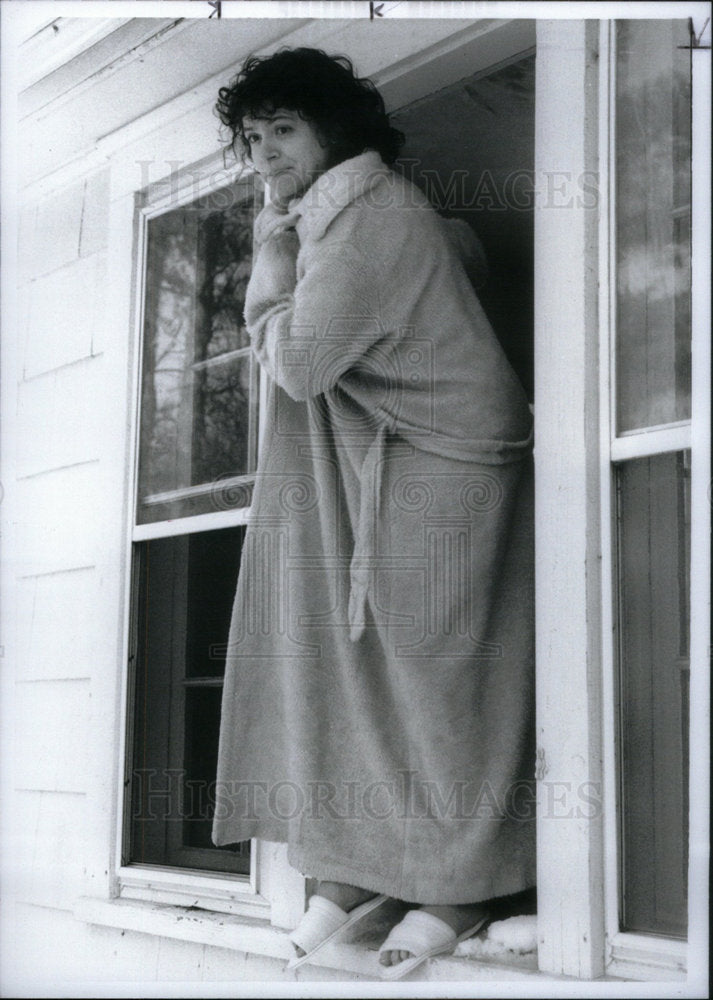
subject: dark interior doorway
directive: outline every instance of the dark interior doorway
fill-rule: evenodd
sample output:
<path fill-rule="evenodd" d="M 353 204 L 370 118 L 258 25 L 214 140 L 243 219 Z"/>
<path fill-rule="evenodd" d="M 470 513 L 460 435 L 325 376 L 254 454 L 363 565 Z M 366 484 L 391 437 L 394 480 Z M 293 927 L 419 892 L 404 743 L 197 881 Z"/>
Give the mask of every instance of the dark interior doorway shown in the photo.
<path fill-rule="evenodd" d="M 535 55 L 531 52 L 464 79 L 394 112 L 392 122 L 406 134 L 406 142 L 397 168 L 417 184 L 444 216 L 462 218 L 470 225 L 483 244 L 489 268 L 487 281 L 477 294 L 513 366 L 533 402 L 534 161 Z"/>

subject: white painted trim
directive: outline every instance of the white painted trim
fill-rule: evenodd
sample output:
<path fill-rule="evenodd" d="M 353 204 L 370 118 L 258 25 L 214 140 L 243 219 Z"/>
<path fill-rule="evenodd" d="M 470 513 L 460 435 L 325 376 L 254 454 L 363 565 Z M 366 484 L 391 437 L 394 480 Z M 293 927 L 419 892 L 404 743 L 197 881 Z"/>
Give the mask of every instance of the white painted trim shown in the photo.
<path fill-rule="evenodd" d="M 239 508 L 235 510 L 219 511 L 197 515 L 176 520 L 169 520 L 137 525 L 133 531 L 133 541 L 137 542 L 161 538 L 178 536 L 205 531 L 210 531 L 247 524 L 250 516 L 250 508 Z"/>
<path fill-rule="evenodd" d="M 596 209 L 573 200 L 565 207 L 554 206 L 545 189 L 537 192 L 535 214 L 535 472 L 537 740 L 538 744 L 538 949 L 541 970 L 593 980 L 604 973 L 603 853 L 601 808 L 595 808 L 577 816 L 556 810 L 547 791 L 563 781 L 575 796 L 579 788 L 601 788 L 601 682 L 599 478 L 599 394 L 597 380 L 598 320 L 594 277 L 598 262 Z M 552 170 L 566 170 L 576 179 L 597 168 L 597 24 L 581 20 L 537 22 L 535 179 L 543 189 Z"/>
<path fill-rule="evenodd" d="M 602 629 L 601 655 L 603 716 L 602 729 L 604 852 L 605 929 L 607 944 L 606 965 L 611 961 L 611 942 L 619 933 L 619 858 L 617 725 L 619 697 L 615 681 L 616 617 L 613 579 L 615 556 L 612 530 L 614 503 L 611 462 L 611 430 L 614 418 L 613 397 L 612 333 L 614 329 L 616 308 L 616 259 L 613 176 L 614 172 L 614 149 L 609 137 L 614 134 L 613 119 L 615 112 L 614 89 L 613 22 L 600 21 L 599 61 L 600 70 L 599 91 L 599 346 L 600 426 L 600 462 Z"/>
<path fill-rule="evenodd" d="M 60 113 L 62 108 L 77 95 L 92 87 L 97 81 L 110 77 L 132 61 L 144 59 L 151 50 L 165 43 L 168 39 L 186 31 L 190 26 L 189 20 L 174 17 L 169 19 L 157 19 L 158 23 L 152 19 L 147 19 L 147 30 L 140 41 L 92 71 L 89 75 L 74 83 L 42 105 L 32 108 L 22 120 L 32 120 L 32 127 L 40 127 L 43 118 Z M 142 19 L 132 18 L 127 20 L 140 24 Z M 68 62 L 56 64 L 55 70 L 69 63 Z"/>
<path fill-rule="evenodd" d="M 246 894 L 243 899 L 234 894 L 235 899 L 225 898 L 215 892 L 191 891 L 190 872 L 187 872 L 184 881 L 177 880 L 175 889 L 168 887 L 155 888 L 138 880 L 134 882 L 126 876 L 120 875 L 120 886 L 119 899 L 158 904 L 163 907 L 188 907 L 218 913 L 269 921 L 270 905 L 269 901 Z"/>
<path fill-rule="evenodd" d="M 133 490 L 134 506 L 133 520 L 137 520 L 138 510 L 137 494 L 139 450 L 138 438 L 141 408 L 141 372 L 144 340 L 145 266 L 148 222 L 168 211 L 173 210 L 254 174 L 254 170 L 248 167 L 237 177 L 231 177 L 229 172 L 222 173 L 218 168 L 222 162 L 222 152 L 218 149 L 209 158 L 181 170 L 171 177 L 170 190 L 166 191 L 150 186 L 136 195 L 144 203 L 139 210 L 137 260 L 136 336 L 141 350 L 135 375 L 136 397 L 131 426 L 134 430 Z M 248 507 L 204 513 L 188 517 L 135 525 L 132 537 L 134 542 L 174 536 L 247 524 L 250 512 Z M 143 503 L 158 503 L 175 498 L 206 495 L 218 486 L 222 492 L 232 486 L 254 482 L 254 472 L 240 476 L 156 495 L 145 499 Z M 199 363 L 193 367 L 202 367 L 209 363 L 220 362 L 250 355 L 250 348 L 243 348 L 207 362 Z M 206 181 L 198 192 L 196 185 L 198 177 Z M 254 449 L 253 443 L 249 442 L 249 448 Z"/>
<path fill-rule="evenodd" d="M 246 921 L 244 915 L 198 909 L 146 900 L 141 901 L 125 898 L 108 901 L 91 897 L 82 897 L 76 901 L 74 912 L 76 918 L 87 923 L 224 948 L 254 954 L 265 954 L 287 960 L 295 953 L 285 934 L 272 928 L 266 920 Z"/>
<path fill-rule="evenodd" d="M 633 431 L 615 438 L 611 442 L 611 462 L 620 462 L 636 458 L 651 456 L 668 452 L 684 450 L 691 448 L 691 421 L 684 421 L 677 424 L 659 427 L 650 427 L 637 431 Z"/>
<path fill-rule="evenodd" d="M 685 982 L 686 978 L 688 946 L 686 942 L 667 938 L 627 933 L 619 933 L 610 942 L 611 955 L 607 968 L 607 974 L 635 980 L 678 981 Z"/>
<path fill-rule="evenodd" d="M 613 463 L 692 448 L 691 633 L 691 733 L 709 733 L 709 676 L 708 672 L 710 589 L 710 503 L 707 494 L 710 481 L 710 235 L 710 137 L 705 113 L 710 101 L 710 60 L 701 60 L 709 79 L 693 86 L 694 140 L 703 144 L 693 161 L 707 166 L 694 177 L 693 248 L 701 257 L 693 273 L 693 365 L 692 420 L 612 436 L 615 425 L 616 236 L 614 195 L 615 149 L 615 77 L 616 69 L 614 24 L 600 23 L 600 196 L 602 208 L 600 220 L 600 359 L 601 421 L 602 583 L 603 590 L 602 653 L 604 714 L 603 751 L 604 762 L 605 868 L 607 950 L 607 974 L 631 979 L 680 981 L 692 975 L 703 983 L 707 974 L 706 952 L 708 940 L 707 847 L 696 860 L 694 828 L 701 824 L 700 844 L 708 844 L 708 801 L 709 747 L 690 757 L 691 827 L 689 837 L 689 942 L 658 936 L 619 931 L 619 840 L 617 736 L 616 641 L 614 605 Z M 695 120 L 699 121 L 698 138 L 695 131 Z"/>
<path fill-rule="evenodd" d="M 153 867 L 149 865 L 132 865 L 121 866 L 118 872 L 124 885 L 157 889 L 169 889 L 186 893 L 207 893 L 230 898 L 244 897 L 254 890 L 249 877 L 220 872 L 212 873 L 202 873 L 175 867 Z"/>
<path fill-rule="evenodd" d="M 269 957 L 287 962 L 295 954 L 287 934 L 262 920 L 247 920 L 240 916 L 125 899 L 110 901 L 83 896 L 75 903 L 74 916 L 86 923 L 227 949 L 233 952 Z M 477 961 L 462 957 L 448 956 L 432 960 L 420 970 L 419 977 L 449 984 L 449 995 L 465 996 L 463 983 L 478 982 L 494 985 L 511 982 L 532 983 L 532 995 L 566 997 L 565 983 L 538 973 L 532 966 L 532 956 L 519 957 L 509 963 L 506 953 L 491 961 Z M 292 995 L 328 995 L 328 991 L 314 991 L 297 984 L 300 979 L 313 980 L 312 968 L 338 971 L 348 976 L 357 975 L 378 984 L 380 979 L 376 942 L 367 944 L 351 943 L 329 945 L 316 955 L 303 974 L 284 969 L 279 982 L 294 984 L 300 992 Z M 357 996 L 349 987 L 343 981 L 338 994 Z M 237 986 L 237 995 L 244 995 Z M 393 992 L 388 995 L 408 995 Z"/>
<path fill-rule="evenodd" d="M 171 181 L 170 190 L 159 193 L 150 187 L 136 194 L 144 203 L 138 213 L 138 243 L 136 257 L 137 290 L 136 301 L 136 335 L 140 348 L 137 368 L 134 373 L 135 401 L 131 424 L 133 436 L 133 472 L 132 486 L 134 501 L 133 522 L 138 514 L 136 497 L 138 478 L 139 447 L 138 440 L 141 399 L 141 372 L 143 349 L 145 286 L 145 262 L 148 222 L 166 212 L 179 207 L 230 184 L 231 176 L 214 171 L 223 158 L 219 149 L 214 154 L 201 164 L 201 177 L 205 170 L 212 171 L 210 181 L 198 194 L 196 190 L 196 165 L 179 171 Z M 137 541 L 187 534 L 201 531 L 246 524 L 249 516 L 249 507 L 235 510 L 212 512 L 185 518 L 135 525 L 131 539 Z M 170 492 L 184 496 L 202 495 L 214 489 L 213 483 Z M 252 482 L 255 475 L 247 474 L 219 482 L 222 490 L 234 484 Z M 243 349 L 233 353 L 243 357 L 250 349 Z M 160 502 L 162 495 L 157 495 L 155 502 Z"/>
<path fill-rule="evenodd" d="M 532 51 L 535 45 L 535 21 L 525 19 L 485 19 L 476 20 L 457 34 L 434 43 L 427 49 L 418 51 L 400 62 L 390 65 L 371 75 L 382 94 L 388 111 L 392 112 L 456 81 L 482 71 L 486 73 L 498 66 Z"/>
<path fill-rule="evenodd" d="M 153 506 L 186 499 L 193 499 L 210 495 L 216 489 L 216 480 L 191 486 L 164 491 L 157 493 L 145 495 L 140 502 L 145 506 Z M 217 481 L 222 489 L 249 484 L 253 481 L 254 477 L 247 473 Z M 192 517 L 198 515 L 187 515 Z"/>
<path fill-rule="evenodd" d="M 600 328 L 600 345 L 603 337 L 608 351 L 605 357 L 600 354 L 600 362 L 608 378 L 602 408 L 609 407 L 606 416 L 606 439 L 602 436 L 602 444 L 605 449 L 607 490 L 611 488 L 611 449 L 617 438 L 617 415 L 618 395 L 616 361 L 617 301 L 617 232 L 615 207 L 616 203 L 616 151 L 615 146 L 616 124 L 616 22 L 611 19 L 600 22 L 600 42 L 606 34 L 606 67 L 600 54 L 600 74 L 607 74 L 606 104 L 599 106 L 600 126 L 599 147 L 600 173 L 603 165 L 606 173 L 607 192 L 605 232 L 599 234 L 606 239 L 605 246 L 608 250 L 606 281 L 607 307 L 605 315 L 600 317 L 606 321 L 606 335 Z M 608 521 L 608 543 L 611 547 L 611 529 Z M 600 90 L 600 101 L 604 96 Z M 600 298 L 603 291 L 600 286 Z"/>
<path fill-rule="evenodd" d="M 128 548 L 129 567 L 131 563 L 131 529 L 136 523 L 138 510 L 139 452 L 143 357 L 144 353 L 145 303 L 145 286 L 147 243 L 147 219 L 141 207 L 143 193 L 135 190 L 132 194 L 134 218 L 134 244 L 127 259 L 132 272 L 133 315 L 130 336 L 134 348 L 131 375 L 131 410 L 128 425 L 131 453 L 129 487 L 129 520 L 130 528 Z M 116 170 L 112 170 L 112 183 L 114 182 Z"/>
<path fill-rule="evenodd" d="M 141 275 L 143 271 L 143 242 L 139 232 L 137 196 L 133 193 L 110 202 L 109 252 L 122 264 L 116 268 L 113 278 L 115 293 L 125 298 L 128 323 L 117 327 L 116 334 L 127 339 L 129 359 L 128 371 L 127 418 L 126 518 L 123 535 L 123 602 L 119 626 L 121 634 L 121 658 L 117 666 L 121 682 L 117 715 L 119 730 L 119 748 L 116 779 L 116 825 L 112 880 L 112 895 L 117 896 L 120 890 L 118 876 L 128 844 L 129 830 L 124 821 L 127 804 L 125 780 L 132 740 L 132 714 L 129 702 L 129 661 L 132 639 L 132 592 L 134 580 L 132 570 L 132 529 L 135 519 L 135 505 L 138 457 L 136 426 L 139 402 L 142 338 Z M 128 244 L 126 233 L 132 234 Z M 112 174 L 111 184 L 116 182 Z"/>
<path fill-rule="evenodd" d="M 265 919 L 270 918 L 270 902 L 257 892 L 254 870 L 250 877 L 235 876 L 225 873 L 210 874 L 181 869 L 131 865 L 120 868 L 117 874 L 120 884 L 120 897 L 146 900 L 165 904 L 194 906 L 226 913 L 235 913 Z"/>
<path fill-rule="evenodd" d="M 216 482 L 208 482 L 182 488 L 178 488 L 144 496 L 141 504 L 148 505 L 155 505 L 182 499 L 201 497 L 211 494 L 215 488 Z M 248 484 L 254 480 L 254 475 L 247 473 L 230 477 L 219 481 L 222 489 L 230 488 L 235 486 Z"/>
<path fill-rule="evenodd" d="M 211 193 L 240 182 L 247 182 L 252 178 L 256 190 L 264 190 L 264 186 L 251 164 L 236 164 L 228 168 L 224 166 L 223 150 L 219 148 L 207 156 L 193 163 L 184 165 L 167 176 L 160 176 L 154 181 L 149 181 L 147 187 L 143 189 L 144 205 L 142 212 L 144 224 L 169 210 L 177 209 Z M 170 165 L 172 161 L 166 160 L 165 164 Z"/>
<path fill-rule="evenodd" d="M 262 862 L 263 862 L 264 846 L 263 842 L 253 838 L 250 842 L 251 850 L 251 862 L 249 875 L 247 880 L 251 893 L 255 896 L 259 895 L 260 891 Z"/>
<path fill-rule="evenodd" d="M 462 63 L 462 77 L 508 58 L 531 46 L 534 21 L 496 20 L 475 20 L 471 25 L 424 50 L 418 50 L 391 69 L 386 56 L 385 67 L 370 75 L 383 91 L 390 111 L 402 103 L 398 93 L 399 79 L 409 74 L 408 84 L 412 91 L 419 78 L 427 77 L 427 66 L 437 57 L 443 60 L 443 69 L 454 73 L 453 78 L 445 79 L 437 86 L 444 86 L 459 79 L 452 53 L 459 51 Z M 50 173 L 34 179 L 18 192 L 22 204 L 50 195 L 57 188 L 67 186 L 96 169 L 121 151 L 203 106 L 209 114 L 219 87 L 225 83 L 231 69 L 227 67 L 166 103 L 134 119 L 115 131 L 99 138 L 95 144 L 74 154 Z M 329 18 L 315 24 L 310 21 L 271 42 L 270 51 L 282 45 L 300 45 L 307 30 L 311 31 L 311 44 L 322 44 L 329 49 L 329 38 L 338 30 Z M 421 89 L 411 95 L 408 100 L 417 99 L 429 91 L 422 79 Z M 383 50 L 387 43 L 377 40 L 377 45 Z M 236 59 L 248 53 L 236 53 Z M 254 54 L 266 54 L 261 49 Z M 393 98 L 387 99 L 391 90 Z"/>
<path fill-rule="evenodd" d="M 195 361 L 190 365 L 191 371 L 199 371 L 211 369 L 223 364 L 242 358 L 251 356 L 251 347 L 238 348 L 220 355 L 218 355 L 199 361 Z"/>
<path fill-rule="evenodd" d="M 220 874 L 205 876 L 195 875 L 192 871 L 123 865 L 128 833 L 125 827 L 126 797 L 124 781 L 129 759 L 132 711 L 129 696 L 129 674 L 130 628 L 132 609 L 132 558 L 134 542 L 246 524 L 250 508 L 214 512 L 186 518 L 136 526 L 139 443 L 145 290 L 145 262 L 148 219 L 169 208 L 164 197 L 141 208 L 141 192 L 112 201 L 112 215 L 120 213 L 124 224 L 110 227 L 111 235 L 126 233 L 130 216 L 133 246 L 116 247 L 127 263 L 120 271 L 129 274 L 126 291 L 132 303 L 132 320 L 128 338 L 133 351 L 128 429 L 129 468 L 133 470 L 128 479 L 128 527 L 125 538 L 125 568 L 123 650 L 121 668 L 120 739 L 117 823 L 114 893 L 118 895 L 129 895 L 166 904 L 184 901 L 187 895 L 224 912 L 234 912 L 247 906 L 262 908 L 260 915 L 270 917 L 269 902 L 258 895 L 261 850 L 256 840 L 252 842 L 250 876 L 236 879 Z M 193 197 L 191 188 L 185 183 L 178 189 L 186 202 Z M 216 179 L 212 190 L 224 186 L 225 179 Z M 254 477 L 238 477 L 247 481 Z"/>
<path fill-rule="evenodd" d="M 82 53 L 127 23 L 129 18 L 112 18 L 89 20 L 62 17 L 54 19 L 49 19 L 20 45 L 20 57 L 21 69 L 18 83 L 21 90 L 25 90 Z M 59 40 L 50 36 L 46 29 L 57 24 Z"/>
<path fill-rule="evenodd" d="M 689 981 L 699 983 L 705 992 L 709 973 L 710 760 L 711 541 L 711 506 L 713 502 L 713 484 L 711 477 L 711 145 L 710 119 L 711 99 L 711 50 L 692 52 L 692 99 L 693 103 L 692 152 L 693 161 L 692 214 L 692 393 L 691 566 L 690 719 L 691 733 L 689 845 Z M 711 44 L 711 26 L 709 21 L 705 44 Z"/>

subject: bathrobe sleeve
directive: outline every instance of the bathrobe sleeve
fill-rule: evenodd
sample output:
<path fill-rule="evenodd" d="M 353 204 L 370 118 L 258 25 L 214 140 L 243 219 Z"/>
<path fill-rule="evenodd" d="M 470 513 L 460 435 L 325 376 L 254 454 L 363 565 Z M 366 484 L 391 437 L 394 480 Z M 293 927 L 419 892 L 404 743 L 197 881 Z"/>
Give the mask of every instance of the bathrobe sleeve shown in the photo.
<path fill-rule="evenodd" d="M 302 276 L 297 279 L 297 257 L 301 247 L 295 230 L 274 231 L 259 247 L 245 299 L 245 318 L 253 349 L 264 369 L 293 399 L 303 400 L 331 389 L 341 376 L 385 333 L 378 319 L 378 294 L 375 267 L 352 242 L 321 239 L 303 249 Z"/>

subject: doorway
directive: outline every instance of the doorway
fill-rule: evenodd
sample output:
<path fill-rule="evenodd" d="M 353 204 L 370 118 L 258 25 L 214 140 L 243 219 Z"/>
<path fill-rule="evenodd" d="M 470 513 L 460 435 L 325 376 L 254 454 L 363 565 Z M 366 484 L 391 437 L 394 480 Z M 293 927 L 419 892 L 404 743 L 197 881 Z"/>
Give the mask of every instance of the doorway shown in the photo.
<path fill-rule="evenodd" d="M 471 227 L 483 245 L 489 274 L 477 291 L 480 301 L 532 404 L 534 396 L 533 364 L 534 208 L 535 53 L 531 51 L 449 85 L 393 113 L 392 123 L 406 135 L 406 142 L 396 167 L 425 192 L 436 209 L 446 217 L 461 218 Z"/>

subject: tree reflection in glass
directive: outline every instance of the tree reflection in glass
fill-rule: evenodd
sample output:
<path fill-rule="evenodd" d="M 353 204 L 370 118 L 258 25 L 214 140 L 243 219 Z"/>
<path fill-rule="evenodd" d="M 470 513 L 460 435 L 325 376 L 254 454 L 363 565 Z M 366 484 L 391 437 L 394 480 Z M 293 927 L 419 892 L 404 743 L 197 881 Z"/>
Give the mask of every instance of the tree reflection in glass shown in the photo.
<path fill-rule="evenodd" d="M 255 189 L 251 183 L 243 181 L 153 218 L 148 225 L 145 329 L 141 413 L 141 443 L 139 463 L 139 523 L 191 515 L 215 509 L 210 484 L 254 470 L 255 412 L 255 368 L 243 319 L 244 297 L 251 266 Z M 235 493 L 236 505 L 240 504 L 240 493 Z"/>
<path fill-rule="evenodd" d="M 616 144 L 617 338 L 617 433 L 689 419 L 691 403 L 690 224 L 691 177 L 690 56 L 688 33 L 686 21 L 625 20 L 617 22 Z"/>

